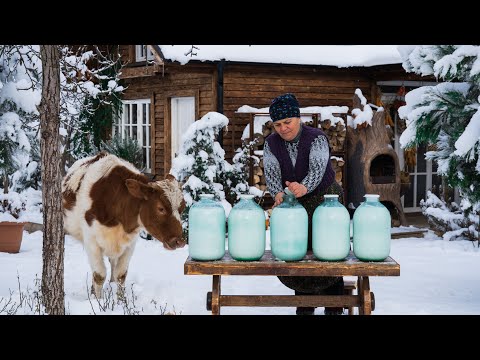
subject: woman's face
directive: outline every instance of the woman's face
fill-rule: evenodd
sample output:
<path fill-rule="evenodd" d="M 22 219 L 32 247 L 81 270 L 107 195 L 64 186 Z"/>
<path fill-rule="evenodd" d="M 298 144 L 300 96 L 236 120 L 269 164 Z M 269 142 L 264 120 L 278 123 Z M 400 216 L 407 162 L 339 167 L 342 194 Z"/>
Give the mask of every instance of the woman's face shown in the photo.
<path fill-rule="evenodd" d="M 297 135 L 300 129 L 301 121 L 297 116 L 293 118 L 288 118 L 280 120 L 273 122 L 274 130 L 280 135 L 283 140 L 289 141 L 293 140 Z"/>

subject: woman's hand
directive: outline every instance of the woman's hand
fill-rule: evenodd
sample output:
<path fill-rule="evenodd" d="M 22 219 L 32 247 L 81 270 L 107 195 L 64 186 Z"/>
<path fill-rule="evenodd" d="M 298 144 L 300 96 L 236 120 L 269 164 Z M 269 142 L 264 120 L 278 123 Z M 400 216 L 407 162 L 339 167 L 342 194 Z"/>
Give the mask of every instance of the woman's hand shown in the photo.
<path fill-rule="evenodd" d="M 301 197 L 307 194 L 307 189 L 304 185 L 297 182 L 290 182 L 286 181 L 286 184 L 288 188 L 295 196 L 297 198 Z"/>
<path fill-rule="evenodd" d="M 272 207 L 272 209 L 279 205 L 283 202 L 283 198 L 284 192 L 281 192 L 277 193 L 275 197 L 275 201 Z"/>

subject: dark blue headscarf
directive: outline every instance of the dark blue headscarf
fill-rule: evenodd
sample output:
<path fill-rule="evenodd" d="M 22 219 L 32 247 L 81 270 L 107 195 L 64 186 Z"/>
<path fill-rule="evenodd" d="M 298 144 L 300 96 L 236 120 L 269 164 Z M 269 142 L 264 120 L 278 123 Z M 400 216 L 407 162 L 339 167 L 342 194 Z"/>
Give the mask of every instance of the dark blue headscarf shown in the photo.
<path fill-rule="evenodd" d="M 282 120 L 286 118 L 296 117 L 300 117 L 299 105 L 298 101 L 294 95 L 290 93 L 286 93 L 275 98 L 271 103 L 269 110 L 270 116 L 273 121 Z"/>

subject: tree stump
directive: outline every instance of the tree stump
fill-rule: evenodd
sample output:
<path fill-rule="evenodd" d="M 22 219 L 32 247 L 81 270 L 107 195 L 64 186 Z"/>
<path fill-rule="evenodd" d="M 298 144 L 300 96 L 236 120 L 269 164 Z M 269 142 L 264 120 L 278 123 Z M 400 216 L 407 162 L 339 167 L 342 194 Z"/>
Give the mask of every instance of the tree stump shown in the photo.
<path fill-rule="evenodd" d="M 372 120 L 372 126 L 366 124 L 354 129 L 347 125 L 347 160 L 348 199 L 356 208 L 364 199 L 364 194 L 380 194 L 380 201 L 391 211 L 395 208 L 401 224 L 406 226 L 407 222 L 400 199 L 400 191 L 401 187 L 399 162 L 397 154 L 391 145 L 387 129 L 385 125 L 385 111 L 375 111 Z M 359 97 L 355 93 L 353 101 L 353 108 L 364 109 Z"/>

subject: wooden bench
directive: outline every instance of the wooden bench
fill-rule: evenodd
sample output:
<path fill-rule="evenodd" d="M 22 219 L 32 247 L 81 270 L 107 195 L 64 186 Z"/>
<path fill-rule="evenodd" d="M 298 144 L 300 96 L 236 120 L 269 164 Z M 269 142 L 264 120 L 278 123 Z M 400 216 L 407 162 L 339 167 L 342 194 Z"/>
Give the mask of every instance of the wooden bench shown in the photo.
<path fill-rule="evenodd" d="M 357 286 L 356 285 L 356 281 L 350 280 L 344 280 L 344 295 L 354 295 L 353 291 L 356 290 Z M 208 292 L 207 295 L 206 309 L 209 311 L 212 311 L 212 292 Z M 352 306 L 351 306 L 346 307 L 347 311 L 348 311 L 348 315 L 354 315 L 354 310 Z M 372 297 L 372 311 L 375 309 L 374 302 L 373 292 L 371 293 Z"/>
<path fill-rule="evenodd" d="M 222 259 L 214 261 L 196 261 L 188 257 L 184 265 L 184 275 L 213 275 L 212 291 L 207 293 L 207 310 L 212 311 L 212 315 L 219 315 L 222 306 L 285 307 L 297 307 L 301 306 L 314 307 L 343 307 L 348 310 L 349 316 L 354 314 L 354 307 L 358 308 L 358 315 L 370 315 L 375 308 L 375 296 L 370 290 L 369 276 L 400 276 L 400 265 L 390 257 L 380 262 L 363 262 L 356 258 L 351 251 L 346 260 L 335 262 L 327 262 L 318 260 L 310 252 L 301 261 L 287 262 L 276 260 L 268 249 L 259 261 L 242 262 L 233 260 L 227 251 Z M 224 295 L 221 291 L 221 276 L 232 276 L 235 275 L 282 276 L 357 276 L 357 281 L 345 280 L 345 289 L 343 295 Z"/>

